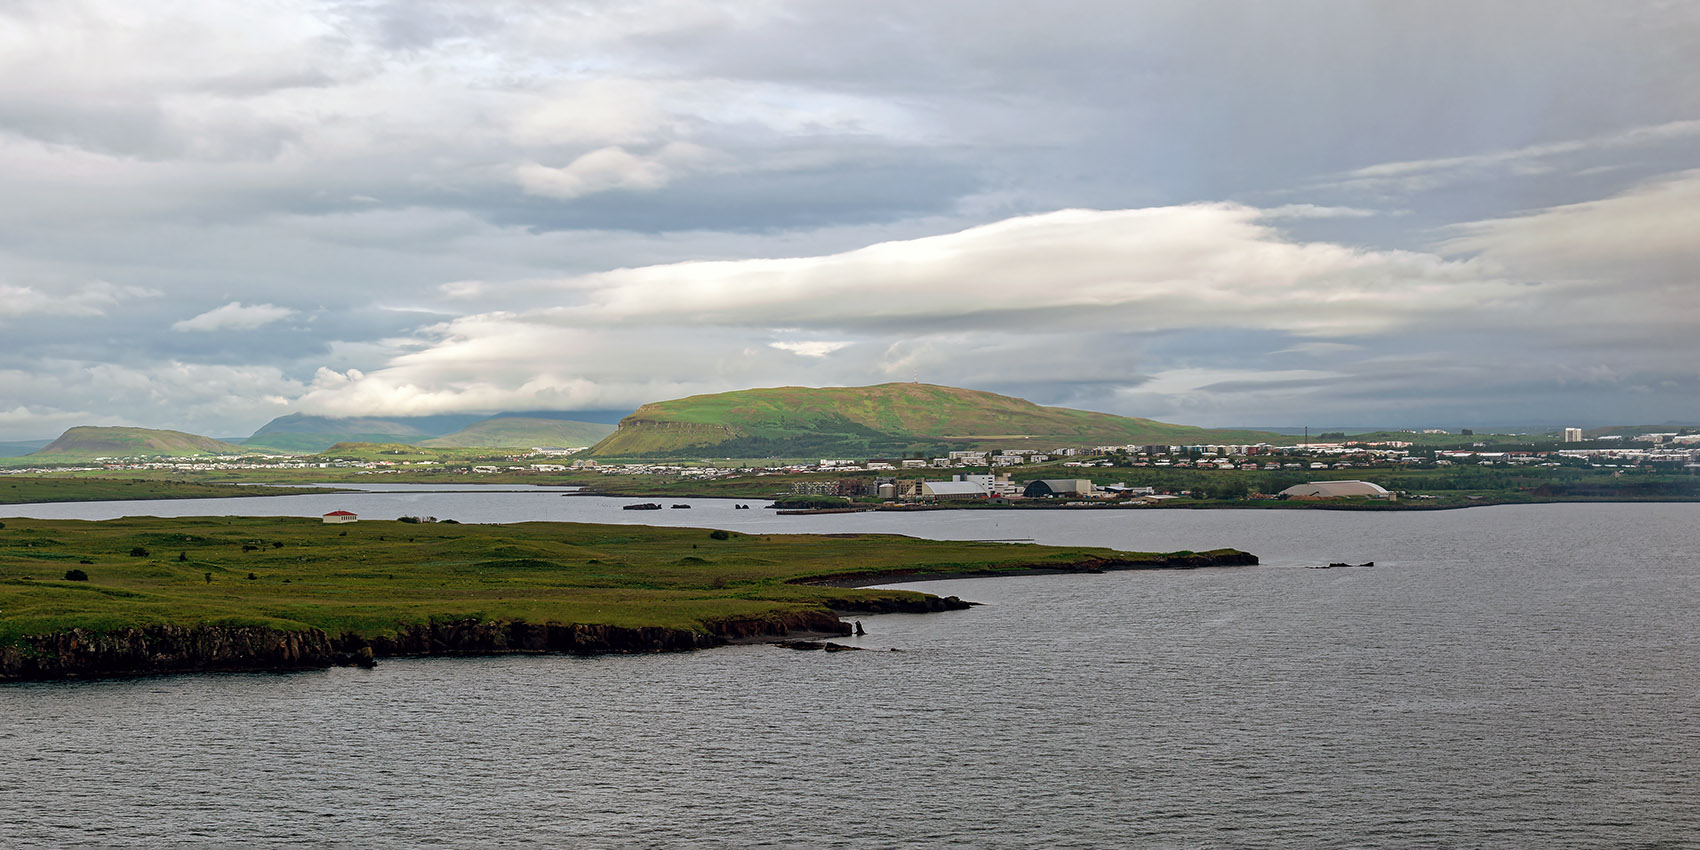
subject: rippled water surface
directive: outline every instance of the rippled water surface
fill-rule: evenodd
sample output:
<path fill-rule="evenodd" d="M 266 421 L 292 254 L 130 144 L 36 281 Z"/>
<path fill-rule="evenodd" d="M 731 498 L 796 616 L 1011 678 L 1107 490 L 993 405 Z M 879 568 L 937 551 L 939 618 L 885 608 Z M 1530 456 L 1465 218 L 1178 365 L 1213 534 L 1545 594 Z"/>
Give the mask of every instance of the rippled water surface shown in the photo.
<path fill-rule="evenodd" d="M 953 538 L 1032 538 L 1152 550 L 1237 545 L 1265 556 L 1265 567 L 932 582 L 914 587 L 986 603 L 969 611 L 864 618 L 866 651 L 826 655 L 750 645 L 682 655 L 582 658 L 552 656 L 383 661 L 377 669 L 25 685 L 0 688 L 0 846 L 1121 847 L 1699 847 L 1700 835 L 1700 505 L 1559 505 L 1393 514 L 1194 511 L 885 514 L 788 518 L 701 499 L 691 511 L 621 513 L 618 501 L 537 493 L 403 494 L 3 507 L 0 514 L 93 517 L 126 513 L 318 513 L 342 506 L 372 516 L 426 513 L 469 520 L 585 519 L 799 530 L 881 530 Z M 1375 569 L 1305 570 L 1305 563 L 1376 560 Z"/>

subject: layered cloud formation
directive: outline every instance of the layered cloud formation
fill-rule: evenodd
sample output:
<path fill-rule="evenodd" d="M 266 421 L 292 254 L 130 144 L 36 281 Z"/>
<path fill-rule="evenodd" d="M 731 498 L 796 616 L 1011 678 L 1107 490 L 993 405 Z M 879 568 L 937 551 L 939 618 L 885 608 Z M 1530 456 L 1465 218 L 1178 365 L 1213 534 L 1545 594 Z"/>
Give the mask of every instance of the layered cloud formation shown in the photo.
<path fill-rule="evenodd" d="M 290 410 L 344 414 L 627 407 L 680 394 L 779 384 L 855 384 L 914 379 L 1010 392 L 1042 401 L 1205 424 L 1444 424 L 1700 419 L 1693 368 L 1700 187 L 1700 15 L 1681 6 L 1577 7 L 1555 17 L 1538 2 L 1241 4 L 876 2 L 841 8 L 801 2 L 368 3 L 292 0 L 239 10 L 205 1 L 158 9 L 102 0 L 0 6 L 0 438 L 46 438 L 68 425 L 119 421 L 234 436 Z"/>

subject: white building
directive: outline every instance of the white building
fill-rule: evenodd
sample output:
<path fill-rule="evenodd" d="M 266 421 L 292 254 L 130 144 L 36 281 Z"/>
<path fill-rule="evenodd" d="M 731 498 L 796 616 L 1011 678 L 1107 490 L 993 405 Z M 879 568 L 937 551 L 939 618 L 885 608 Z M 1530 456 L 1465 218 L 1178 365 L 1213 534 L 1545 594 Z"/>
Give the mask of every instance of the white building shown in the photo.
<path fill-rule="evenodd" d="M 989 495 L 986 489 L 977 482 L 959 481 L 942 482 L 924 481 L 922 485 L 922 497 L 945 501 L 958 501 L 984 498 Z"/>
<path fill-rule="evenodd" d="M 1308 499 L 1326 499 L 1356 497 L 1391 499 L 1397 498 L 1390 492 L 1376 483 L 1354 480 L 1313 482 L 1294 486 L 1282 490 L 1278 495 L 1289 498 Z"/>

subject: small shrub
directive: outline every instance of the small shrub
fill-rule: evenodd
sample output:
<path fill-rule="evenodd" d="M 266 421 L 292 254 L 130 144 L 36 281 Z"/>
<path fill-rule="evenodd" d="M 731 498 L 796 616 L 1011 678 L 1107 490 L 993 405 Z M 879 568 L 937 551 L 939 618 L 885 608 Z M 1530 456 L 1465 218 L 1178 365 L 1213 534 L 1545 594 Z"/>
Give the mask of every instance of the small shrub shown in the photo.
<path fill-rule="evenodd" d="M 259 547 L 252 544 L 245 544 L 241 547 L 243 552 L 249 552 L 256 551 Z"/>
<path fill-rule="evenodd" d="M 398 517 L 398 521 L 406 523 L 420 523 L 421 519 L 417 516 L 402 516 Z"/>
<path fill-rule="evenodd" d="M 251 581 L 257 580 L 257 575 L 251 571 L 247 576 L 247 579 Z"/>
<path fill-rule="evenodd" d="M 80 569 L 69 569 L 64 575 L 64 579 L 68 581 L 88 581 L 89 577 L 87 573 Z"/>
<path fill-rule="evenodd" d="M 441 524 L 460 524 L 459 520 L 452 519 L 445 519 L 441 520 Z"/>
<path fill-rule="evenodd" d="M 719 540 L 728 540 L 732 535 L 727 531 L 719 529 L 711 531 L 709 535 L 712 539 Z"/>
<path fill-rule="evenodd" d="M 271 546 L 275 549 L 279 549 L 283 548 L 285 544 L 280 541 L 274 541 Z"/>
<path fill-rule="evenodd" d="M 94 563 L 91 559 L 85 559 L 80 559 L 79 562 L 80 564 L 91 565 Z"/>
<path fill-rule="evenodd" d="M 0 529 L 4 529 L 6 525 L 2 522 L 0 522 Z"/>
<path fill-rule="evenodd" d="M 129 551 L 129 555 L 133 557 L 146 557 L 150 554 L 145 548 L 138 546 L 133 548 Z"/>
<path fill-rule="evenodd" d="M 187 557 L 186 552 L 180 552 L 177 560 L 180 562 L 185 562 L 189 560 Z"/>

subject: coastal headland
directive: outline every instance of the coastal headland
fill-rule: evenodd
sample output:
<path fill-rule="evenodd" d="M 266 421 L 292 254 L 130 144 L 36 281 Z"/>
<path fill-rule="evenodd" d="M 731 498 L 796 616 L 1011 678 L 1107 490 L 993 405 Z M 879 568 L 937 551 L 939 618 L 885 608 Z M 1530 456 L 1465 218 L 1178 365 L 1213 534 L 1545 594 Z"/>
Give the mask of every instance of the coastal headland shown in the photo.
<path fill-rule="evenodd" d="M 684 651 L 767 637 L 849 634 L 839 614 L 942 611 L 969 606 L 959 599 L 866 585 L 924 578 L 1246 565 L 1258 559 L 1238 550 L 1156 553 L 995 542 L 932 541 L 893 535 L 744 534 L 712 529 L 558 523 L 479 525 L 405 519 L 327 524 L 316 519 L 219 517 L 177 518 L 133 517 L 106 521 L 6 519 L 0 527 L 0 682 L 189 672 L 298 670 L 371 663 L 383 657 L 560 652 L 585 654 Z"/>

